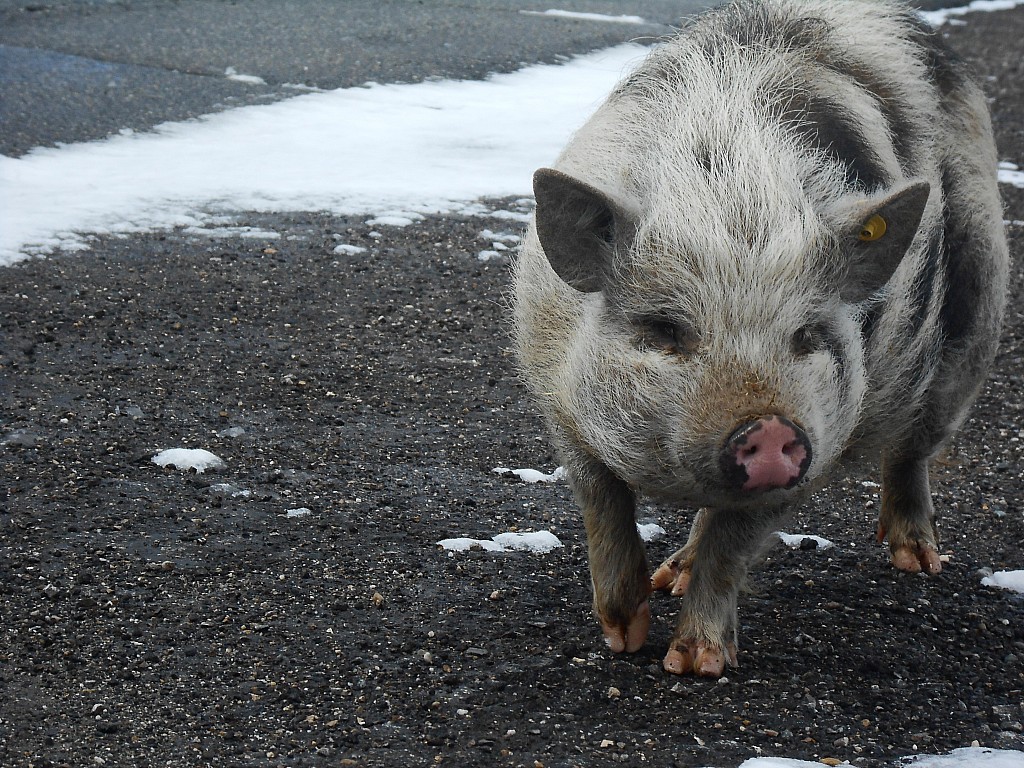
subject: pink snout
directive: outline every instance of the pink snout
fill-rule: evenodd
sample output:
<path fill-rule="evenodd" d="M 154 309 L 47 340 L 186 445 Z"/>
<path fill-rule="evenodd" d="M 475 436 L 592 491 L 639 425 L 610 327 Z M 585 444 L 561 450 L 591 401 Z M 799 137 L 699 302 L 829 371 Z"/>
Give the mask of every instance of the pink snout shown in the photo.
<path fill-rule="evenodd" d="M 812 451 L 810 441 L 804 430 L 786 418 L 776 415 L 769 415 L 742 424 L 727 439 L 720 455 L 720 466 L 728 482 L 738 489 L 751 492 L 793 487 L 803 478 L 811 462 Z"/>

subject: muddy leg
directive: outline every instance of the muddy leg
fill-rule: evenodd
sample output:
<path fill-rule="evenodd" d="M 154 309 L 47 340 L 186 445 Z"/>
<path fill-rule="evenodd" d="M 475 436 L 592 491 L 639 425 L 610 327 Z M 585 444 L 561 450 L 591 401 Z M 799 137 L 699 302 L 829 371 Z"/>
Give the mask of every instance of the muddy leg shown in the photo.
<path fill-rule="evenodd" d="M 896 568 L 909 572 L 939 573 L 942 567 L 937 551 L 938 539 L 934 513 L 929 486 L 927 459 L 895 459 L 887 455 L 882 461 L 882 502 L 877 535 L 879 543 L 888 537 L 892 562 Z"/>
<path fill-rule="evenodd" d="M 690 549 L 689 564 L 689 581 L 682 603 L 680 618 L 663 665 L 666 671 L 676 674 L 693 673 L 700 676 L 718 677 L 723 674 L 726 664 L 736 666 L 737 597 L 752 560 L 760 551 L 765 540 L 782 516 L 761 511 L 756 513 L 705 509 L 691 531 L 691 537 L 683 551 Z"/>
<path fill-rule="evenodd" d="M 650 615 L 648 601 L 650 586 L 644 544 L 636 528 L 635 515 L 635 496 L 626 484 L 601 463 L 579 452 L 566 461 L 566 466 L 577 501 L 582 508 L 587 534 L 590 567 L 595 609 L 609 647 L 615 652 L 635 652 L 644 644 L 648 632 Z"/>

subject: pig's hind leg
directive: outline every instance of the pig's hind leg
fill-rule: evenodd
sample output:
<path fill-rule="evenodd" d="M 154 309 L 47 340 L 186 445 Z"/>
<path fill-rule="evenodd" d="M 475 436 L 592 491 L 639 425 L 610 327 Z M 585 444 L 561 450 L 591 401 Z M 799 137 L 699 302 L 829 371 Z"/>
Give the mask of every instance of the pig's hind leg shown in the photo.
<path fill-rule="evenodd" d="M 941 73 L 941 79 L 952 86 L 943 97 L 949 132 L 944 138 L 943 191 L 944 252 L 940 261 L 944 285 L 938 319 L 942 342 L 940 358 L 912 432 L 902 445 L 891 447 L 882 460 L 882 507 L 879 520 L 878 540 L 888 538 L 894 566 L 904 571 L 935 573 L 941 571 L 934 511 L 928 481 L 928 461 L 938 453 L 965 418 L 969 406 L 979 392 L 995 354 L 1005 302 L 1009 261 L 997 184 L 992 170 L 996 157 L 984 94 L 955 68 Z M 953 66 L 950 56 L 943 54 L 935 59 L 944 67 Z"/>
<path fill-rule="evenodd" d="M 635 523 L 635 495 L 626 484 L 604 465 L 580 451 L 568 451 L 565 463 L 572 488 L 583 513 L 587 536 L 594 606 L 609 648 L 615 652 L 636 652 L 646 641 L 650 620 L 648 597 L 651 589 L 644 545 Z"/>
<path fill-rule="evenodd" d="M 937 551 L 938 539 L 928 477 L 928 463 L 926 459 L 898 460 L 887 456 L 882 463 L 882 500 L 877 536 L 879 543 L 888 538 L 893 566 L 906 572 L 936 574 L 943 568 Z"/>
<path fill-rule="evenodd" d="M 697 547 L 696 543 L 701 535 L 706 522 L 710 517 L 710 513 L 704 509 L 700 509 L 695 515 L 686 544 L 672 555 L 664 560 L 651 577 L 651 583 L 652 589 L 658 591 L 662 590 L 667 591 L 676 596 L 684 595 L 688 588 L 691 576 L 693 563 Z"/>
<path fill-rule="evenodd" d="M 671 573 L 675 556 L 683 566 L 675 579 L 677 593 L 681 575 L 687 577 L 679 621 L 663 663 L 664 670 L 676 674 L 692 673 L 699 676 L 720 677 L 727 665 L 736 666 L 737 618 L 737 598 L 753 559 L 761 552 L 765 540 L 783 515 L 779 514 L 711 509 L 702 509 L 694 523 L 688 544 L 667 562 Z"/>

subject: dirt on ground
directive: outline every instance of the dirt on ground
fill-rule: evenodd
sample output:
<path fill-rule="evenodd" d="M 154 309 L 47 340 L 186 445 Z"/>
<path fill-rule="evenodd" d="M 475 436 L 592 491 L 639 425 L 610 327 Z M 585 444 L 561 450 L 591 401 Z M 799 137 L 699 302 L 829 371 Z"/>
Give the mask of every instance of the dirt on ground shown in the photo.
<path fill-rule="evenodd" d="M 1014 268 L 1007 326 L 991 380 L 933 480 L 946 564 L 937 578 L 896 572 L 873 537 L 878 508 L 877 474 L 841 477 L 800 511 L 788 530 L 826 537 L 835 547 L 772 550 L 740 602 L 740 665 L 720 681 L 669 676 L 660 668 L 677 612 L 673 597 L 655 596 L 650 642 L 636 655 L 609 654 L 591 611 L 584 531 L 565 483 L 526 484 L 495 467 L 555 469 L 541 423 L 513 369 L 504 301 L 509 251 L 481 262 L 497 233 L 521 231 L 522 224 L 494 218 L 432 217 L 402 229 L 325 215 L 241 216 L 238 223 L 280 232 L 280 239 L 204 238 L 179 231 L 94 241 L 91 251 L 33 260 L 0 271 L 0 766 L 584 766 L 625 765 L 734 767 L 749 756 L 772 755 L 883 767 L 904 756 L 971 745 L 1024 750 L 1024 595 L 981 585 L 984 572 L 1024 568 L 1024 314 L 1024 190 L 1003 184 Z M 1001 158 L 1024 166 L 1024 9 L 972 15 L 945 34 L 976 65 L 991 96 Z M 447 552 L 435 543 L 443 538 L 550 529 L 565 546 L 548 552 Z M 658 522 L 668 532 L 647 545 L 655 564 L 683 542 L 693 512 L 645 505 L 639 522 Z M 199 473 L 154 465 L 159 450 L 205 448 L 225 460 L 224 468 Z M 493 201 L 496 208 L 525 210 L 515 201 Z"/>

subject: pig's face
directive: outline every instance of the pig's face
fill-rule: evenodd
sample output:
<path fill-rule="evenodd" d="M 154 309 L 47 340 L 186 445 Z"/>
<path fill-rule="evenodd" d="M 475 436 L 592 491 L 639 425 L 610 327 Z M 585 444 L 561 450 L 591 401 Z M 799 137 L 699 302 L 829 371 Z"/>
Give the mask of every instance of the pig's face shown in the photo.
<path fill-rule="evenodd" d="M 785 493 L 818 474 L 843 448 L 856 423 L 865 384 L 859 328 L 849 307 L 836 301 L 823 307 L 794 296 L 778 296 L 772 303 L 759 296 L 735 295 L 698 307 L 689 302 L 666 303 L 639 282 L 626 289 L 587 297 L 586 319 L 577 330 L 561 409 L 583 441 L 623 479 L 653 495 L 717 506 L 742 503 L 771 492 Z M 743 448 L 778 454 L 760 473 L 744 460 Z M 772 431 L 773 422 L 786 425 L 775 446 L 757 445 L 756 439 Z"/>
<path fill-rule="evenodd" d="M 755 234 L 721 220 L 694 232 L 675 226 L 667 236 L 665 223 L 632 214 L 586 186 L 560 175 L 552 179 L 538 178 L 538 233 L 550 264 L 564 281 L 585 293 L 582 316 L 567 347 L 568 356 L 555 393 L 557 417 L 588 449 L 628 483 L 654 496 L 678 502 L 724 507 L 777 502 L 826 471 L 847 445 L 857 423 L 867 385 L 858 302 L 886 284 L 910 240 L 892 244 L 900 252 L 885 259 L 864 252 L 871 235 L 858 231 L 879 210 L 890 219 L 909 195 L 913 206 L 911 240 L 928 190 L 912 184 L 898 196 L 827 218 L 795 209 L 788 224 Z M 843 237 L 851 221 L 855 226 L 848 243 Z"/>

